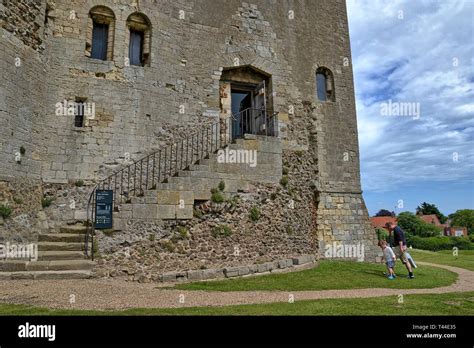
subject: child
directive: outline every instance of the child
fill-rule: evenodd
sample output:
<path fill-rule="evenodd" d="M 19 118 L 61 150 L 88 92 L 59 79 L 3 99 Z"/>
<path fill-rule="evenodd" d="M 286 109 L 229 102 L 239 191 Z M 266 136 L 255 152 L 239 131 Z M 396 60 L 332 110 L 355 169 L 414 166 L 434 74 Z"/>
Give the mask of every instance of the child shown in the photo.
<path fill-rule="evenodd" d="M 380 244 L 380 245 L 383 251 L 384 257 L 385 260 L 388 273 L 388 279 L 392 280 L 396 278 L 394 271 L 395 262 L 396 260 L 396 256 L 394 252 L 390 246 L 388 246 L 386 241 L 381 239 Z"/>

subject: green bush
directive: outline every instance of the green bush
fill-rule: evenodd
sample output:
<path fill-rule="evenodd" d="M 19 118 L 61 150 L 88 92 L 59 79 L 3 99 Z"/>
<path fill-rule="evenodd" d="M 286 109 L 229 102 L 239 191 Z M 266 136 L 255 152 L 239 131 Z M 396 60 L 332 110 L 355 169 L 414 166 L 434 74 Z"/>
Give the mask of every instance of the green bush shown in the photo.
<path fill-rule="evenodd" d="M 12 212 L 12 208 L 7 205 L 3 204 L 0 204 L 0 216 L 5 219 L 9 217 L 10 216 Z"/>
<path fill-rule="evenodd" d="M 214 227 L 211 231 L 212 236 L 216 238 L 221 237 L 227 237 L 231 235 L 232 235 L 232 231 L 230 227 L 226 225 L 221 225 Z"/>
<path fill-rule="evenodd" d="M 23 203 L 23 199 L 19 197 L 14 197 L 13 199 L 16 204 L 21 205 Z"/>
<path fill-rule="evenodd" d="M 211 197 L 211 201 L 215 203 L 223 203 L 225 201 L 224 197 L 221 192 L 214 192 Z"/>
<path fill-rule="evenodd" d="M 450 250 L 456 247 L 461 250 L 474 250 L 474 243 L 470 242 L 468 238 L 462 237 L 450 237 L 446 236 L 426 237 L 422 237 L 414 235 L 407 233 L 406 236 L 407 240 L 407 244 L 412 247 L 418 249 L 434 251 L 443 250 Z"/>
<path fill-rule="evenodd" d="M 287 174 L 288 176 L 289 170 L 287 167 L 283 167 L 282 174 L 286 176 Z"/>
<path fill-rule="evenodd" d="M 174 252 L 176 248 L 172 241 L 164 240 L 165 241 L 161 241 L 161 243 L 160 243 L 163 248 L 169 252 Z"/>
<path fill-rule="evenodd" d="M 403 212 L 398 215 L 397 219 L 397 223 L 405 232 L 421 237 L 430 237 L 441 236 L 442 229 L 434 225 L 427 223 L 420 218 L 414 214 L 410 212 Z"/>
<path fill-rule="evenodd" d="M 54 200 L 54 198 L 50 197 L 47 197 L 43 198 L 41 203 L 43 208 L 49 207 Z"/>
<path fill-rule="evenodd" d="M 283 187 L 287 187 L 288 183 L 288 178 L 287 176 L 283 176 L 280 181 L 280 183 Z"/>
<path fill-rule="evenodd" d="M 383 240 L 388 241 L 389 234 L 388 233 L 385 229 L 380 227 L 376 227 L 375 231 L 377 236 L 378 240 L 379 241 Z"/>
<path fill-rule="evenodd" d="M 220 181 L 220 183 L 218 185 L 218 189 L 222 192 L 225 190 L 226 186 L 224 181 Z"/>
<path fill-rule="evenodd" d="M 180 226 L 177 229 L 178 235 L 179 235 L 181 239 L 186 239 L 188 236 L 188 231 L 186 227 Z"/>
<path fill-rule="evenodd" d="M 78 180 L 75 182 L 75 186 L 77 187 L 81 187 L 84 186 L 84 181 L 82 180 Z"/>
<path fill-rule="evenodd" d="M 258 207 L 252 207 L 250 211 L 249 216 L 251 220 L 251 221 L 255 222 L 259 220 L 261 216 L 261 213 Z"/>
<path fill-rule="evenodd" d="M 193 216 L 196 218 L 200 218 L 198 219 L 202 218 L 203 214 L 201 210 L 194 208 L 193 212 Z"/>

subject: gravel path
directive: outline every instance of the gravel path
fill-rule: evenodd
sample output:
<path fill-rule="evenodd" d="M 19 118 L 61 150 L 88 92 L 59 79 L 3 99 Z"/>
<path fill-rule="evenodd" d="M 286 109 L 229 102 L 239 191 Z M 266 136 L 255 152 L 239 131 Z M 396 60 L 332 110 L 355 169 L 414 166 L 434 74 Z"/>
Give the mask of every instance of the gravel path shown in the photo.
<path fill-rule="evenodd" d="M 474 272 L 468 270 L 455 267 L 420 262 L 420 264 L 442 268 L 458 274 L 458 279 L 456 283 L 449 286 L 431 289 L 385 289 L 379 288 L 339 290 L 305 291 L 288 292 L 282 291 L 213 292 L 197 291 L 188 291 L 163 289 L 155 284 L 142 284 L 111 279 L 103 280 L 44 280 L 38 281 L 26 280 L 0 281 L 0 303 L 28 304 L 42 307 L 72 309 L 93 309 L 97 310 L 137 308 L 170 308 L 208 306 L 218 306 L 280 302 L 288 302 L 290 294 L 294 296 L 295 301 L 338 298 L 360 298 L 377 297 L 404 294 L 437 294 L 453 292 L 463 292 L 474 291 Z M 70 299 L 74 297 L 75 302 L 71 304 Z"/>

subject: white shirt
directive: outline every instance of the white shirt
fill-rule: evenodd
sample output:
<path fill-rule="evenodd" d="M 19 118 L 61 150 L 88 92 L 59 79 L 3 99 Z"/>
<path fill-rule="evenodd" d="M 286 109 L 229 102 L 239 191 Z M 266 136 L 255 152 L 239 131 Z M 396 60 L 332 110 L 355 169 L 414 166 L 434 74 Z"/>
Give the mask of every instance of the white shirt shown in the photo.
<path fill-rule="evenodd" d="M 393 251 L 391 247 L 387 246 L 386 247 L 383 251 L 385 260 L 386 262 L 393 261 L 394 261 L 395 257 L 395 253 Z"/>

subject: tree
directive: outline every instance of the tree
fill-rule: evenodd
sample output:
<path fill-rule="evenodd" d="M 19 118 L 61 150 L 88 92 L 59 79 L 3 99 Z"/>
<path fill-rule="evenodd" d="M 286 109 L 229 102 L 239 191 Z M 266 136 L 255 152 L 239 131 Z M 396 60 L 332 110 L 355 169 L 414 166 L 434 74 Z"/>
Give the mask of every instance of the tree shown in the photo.
<path fill-rule="evenodd" d="M 441 235 L 442 229 L 438 227 L 431 224 L 427 223 L 420 218 L 414 214 L 410 212 L 403 212 L 398 215 L 397 219 L 397 223 L 405 232 L 422 237 L 426 237 L 437 236 Z"/>
<path fill-rule="evenodd" d="M 416 214 L 418 215 L 422 214 L 423 215 L 431 215 L 433 214 L 437 216 L 440 222 L 440 223 L 444 224 L 446 222 L 447 218 L 446 216 L 442 214 L 436 206 L 435 204 L 431 204 L 424 202 L 421 205 L 416 208 Z"/>
<path fill-rule="evenodd" d="M 395 213 L 385 209 L 381 209 L 375 216 L 377 217 L 388 216 L 395 216 Z"/>
<path fill-rule="evenodd" d="M 469 234 L 474 234 L 474 210 L 470 209 L 465 209 L 463 210 L 459 210 L 448 216 L 451 220 L 451 226 L 456 227 L 465 227 L 469 230 Z"/>

